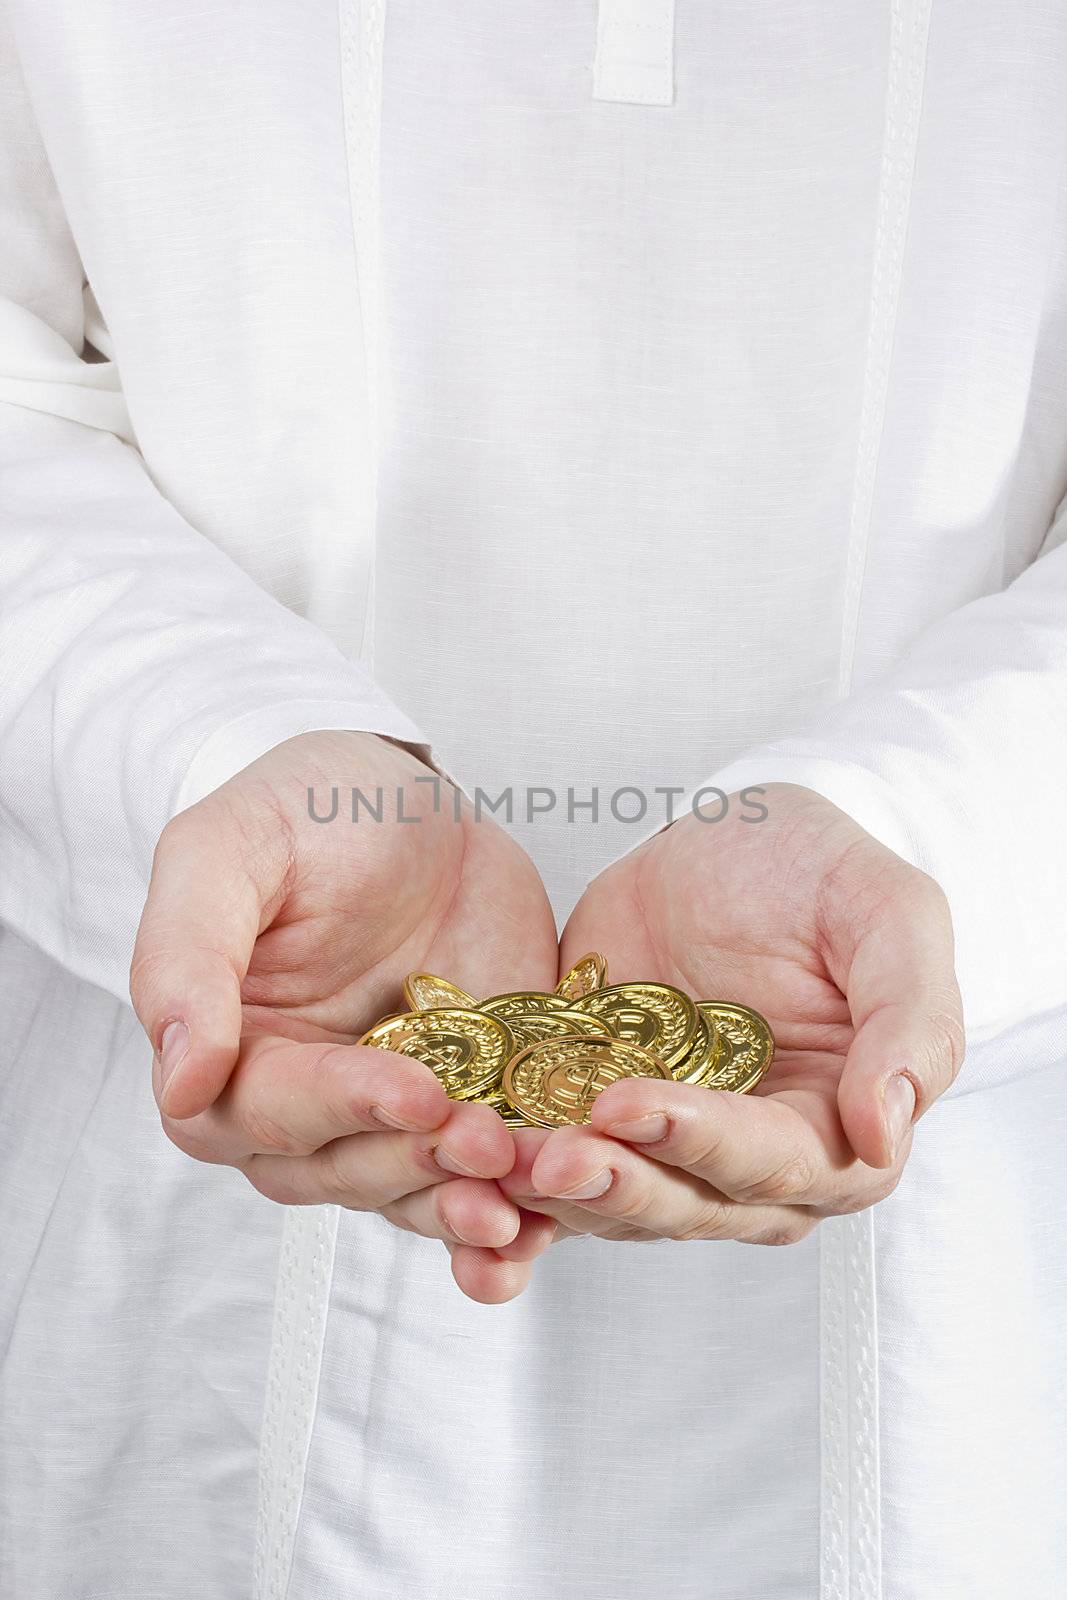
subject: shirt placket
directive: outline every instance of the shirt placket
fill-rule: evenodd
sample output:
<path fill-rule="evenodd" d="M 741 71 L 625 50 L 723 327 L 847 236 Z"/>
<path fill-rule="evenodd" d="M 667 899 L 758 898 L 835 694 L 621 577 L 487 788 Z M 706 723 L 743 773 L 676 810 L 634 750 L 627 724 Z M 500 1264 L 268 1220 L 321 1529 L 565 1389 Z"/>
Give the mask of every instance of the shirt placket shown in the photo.
<path fill-rule="evenodd" d="M 593 77 L 593 97 L 598 100 L 661 106 L 672 105 L 674 97 L 674 0 L 599 0 L 597 38 Z"/>

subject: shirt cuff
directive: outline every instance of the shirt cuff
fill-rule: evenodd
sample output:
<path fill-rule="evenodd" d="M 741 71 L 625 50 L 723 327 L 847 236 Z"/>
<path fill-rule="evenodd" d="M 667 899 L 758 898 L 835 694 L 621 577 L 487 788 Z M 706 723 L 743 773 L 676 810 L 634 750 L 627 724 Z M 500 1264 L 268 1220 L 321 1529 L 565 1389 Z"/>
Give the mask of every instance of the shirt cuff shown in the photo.
<path fill-rule="evenodd" d="M 403 744 L 437 773 L 444 776 L 423 733 L 403 713 L 357 700 L 341 701 L 305 699 L 278 702 L 246 712 L 216 729 L 194 754 L 178 792 L 172 815 L 189 808 L 281 743 L 301 734 L 317 731 L 348 731 L 374 734 Z"/>
<path fill-rule="evenodd" d="M 842 811 L 879 842 L 916 867 L 921 867 L 922 847 L 918 828 L 897 800 L 891 786 L 871 770 L 844 760 L 807 755 L 783 755 L 770 748 L 750 753 L 729 764 L 685 798 L 685 809 L 689 810 L 702 791 L 715 788 L 729 795 L 778 783 L 795 784 L 819 794 Z M 714 796 L 708 798 L 708 811 L 714 816 Z"/>

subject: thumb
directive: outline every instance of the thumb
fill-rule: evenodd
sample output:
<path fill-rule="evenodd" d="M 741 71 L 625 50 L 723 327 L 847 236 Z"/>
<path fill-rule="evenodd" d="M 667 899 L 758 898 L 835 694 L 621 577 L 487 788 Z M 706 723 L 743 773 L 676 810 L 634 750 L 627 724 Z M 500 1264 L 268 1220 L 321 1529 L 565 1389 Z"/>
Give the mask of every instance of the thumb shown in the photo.
<path fill-rule="evenodd" d="M 943 893 L 932 879 L 901 862 L 901 890 L 880 901 L 871 923 L 860 933 L 849 953 L 844 986 L 855 1032 L 838 1088 L 838 1108 L 847 1138 L 859 1159 L 873 1167 L 891 1167 L 905 1146 L 914 1121 L 951 1085 L 965 1054 L 962 1006 L 954 968 L 954 945 L 950 913 Z"/>
<path fill-rule="evenodd" d="M 129 987 L 134 1009 L 156 1051 L 153 1081 L 160 1110 L 175 1119 L 191 1117 L 210 1107 L 224 1087 L 237 1060 L 242 1024 L 241 989 L 268 897 L 258 883 L 276 850 L 282 858 L 278 879 L 285 876 L 285 850 L 255 836 L 255 830 L 239 826 L 231 808 L 209 798 L 175 817 L 164 831 L 156 848 L 149 890 L 136 941 Z M 256 861 L 255 876 L 246 863 Z"/>

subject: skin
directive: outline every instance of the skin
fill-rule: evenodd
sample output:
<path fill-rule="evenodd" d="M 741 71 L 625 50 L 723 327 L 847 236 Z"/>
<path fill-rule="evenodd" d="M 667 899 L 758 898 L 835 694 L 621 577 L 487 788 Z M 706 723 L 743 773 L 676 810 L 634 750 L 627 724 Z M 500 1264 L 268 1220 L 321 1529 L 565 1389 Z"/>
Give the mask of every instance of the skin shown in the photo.
<path fill-rule="evenodd" d="M 767 819 L 748 823 L 736 799 L 721 823 L 684 818 L 599 876 L 580 899 L 557 950 L 551 912 L 532 862 L 490 819 L 453 821 L 450 789 L 436 814 L 427 770 L 409 751 L 367 734 L 311 734 L 286 742 L 168 825 L 159 844 L 130 979 L 135 1008 L 157 1051 L 153 1078 L 166 1134 L 192 1157 L 237 1166 L 260 1192 L 281 1203 L 335 1203 L 381 1215 L 447 1246 L 458 1285 L 474 1299 L 497 1303 L 522 1292 L 535 1259 L 555 1239 L 577 1231 L 614 1239 L 736 1239 L 774 1245 L 802 1240 L 823 1216 L 865 1208 L 893 1191 L 908 1153 L 914 1123 L 953 1079 L 963 1058 L 963 1033 L 949 910 L 940 889 L 821 797 L 794 785 L 767 786 Z M 590 948 L 606 954 L 612 979 L 661 979 L 702 997 L 752 1004 L 769 1018 L 778 1044 L 774 1063 L 755 1093 L 743 1097 L 643 1079 L 616 1084 L 597 1099 L 589 1128 L 509 1131 L 489 1108 L 451 1103 L 429 1070 L 408 1059 L 353 1044 L 369 1024 L 400 1003 L 401 978 L 412 969 L 436 970 L 478 996 L 519 987 L 547 988 Z M 331 783 L 404 790 L 404 812 L 420 825 L 315 823 L 307 816 L 306 791 L 312 783 L 325 805 Z"/>
<path fill-rule="evenodd" d="M 180 1149 L 199 1160 L 234 1165 L 263 1195 L 286 1204 L 330 1203 L 380 1213 L 397 1225 L 447 1244 L 459 1287 L 478 1301 L 505 1301 L 525 1287 L 534 1257 L 552 1238 L 553 1223 L 517 1207 L 498 1187 L 515 1159 L 514 1142 L 499 1117 L 485 1106 L 454 1104 L 427 1066 L 354 1043 L 382 1014 L 402 1008 L 401 981 L 410 970 L 437 970 L 479 996 L 515 985 L 541 988 L 555 983 L 558 956 L 555 925 L 539 876 L 524 852 L 488 819 L 453 821 L 453 790 L 443 782 L 438 812 L 428 769 L 408 750 L 368 734 L 312 733 L 285 742 L 170 823 L 160 838 L 131 969 L 132 1003 L 156 1051 L 152 1078 L 165 1132 Z M 387 798 L 386 821 L 350 823 L 346 797 L 353 784 L 371 797 L 379 784 Z M 307 789 L 314 785 L 318 811 L 328 810 L 331 784 L 341 786 L 341 814 L 328 825 L 308 815 Z M 392 799 L 399 786 L 409 824 L 396 823 Z"/>
<path fill-rule="evenodd" d="M 563 1229 L 618 1239 L 733 1239 L 770 1245 L 799 1241 L 825 1216 L 860 1210 L 893 1192 L 911 1145 L 913 1123 L 950 1084 L 962 1063 L 964 1043 L 949 910 L 939 886 L 876 841 L 829 801 L 798 786 L 778 785 L 765 789 L 766 820 L 746 823 L 736 798 L 723 822 L 709 824 L 689 815 L 594 880 L 573 912 L 562 939 L 561 971 L 589 948 L 604 952 L 613 981 L 641 977 L 669 982 L 698 997 L 748 1003 L 768 1017 L 778 1043 L 774 1063 L 754 1094 L 740 1096 L 636 1078 L 614 1085 L 595 1100 L 591 1126 L 544 1133 L 518 1129 L 516 1162 L 499 1186 L 522 1206 L 553 1217 Z"/>

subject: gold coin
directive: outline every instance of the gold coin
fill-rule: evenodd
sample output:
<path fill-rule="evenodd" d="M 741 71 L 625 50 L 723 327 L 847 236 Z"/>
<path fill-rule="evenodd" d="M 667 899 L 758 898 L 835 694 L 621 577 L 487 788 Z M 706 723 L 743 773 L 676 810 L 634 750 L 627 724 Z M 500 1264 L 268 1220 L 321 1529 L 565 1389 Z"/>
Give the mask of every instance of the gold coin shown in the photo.
<path fill-rule="evenodd" d="M 698 1008 L 703 1020 L 721 1037 L 725 1052 L 719 1063 L 694 1081 L 708 1088 L 728 1090 L 737 1093 L 748 1093 L 760 1080 L 770 1065 L 774 1054 L 775 1044 L 771 1028 L 763 1016 L 749 1007 L 721 1002 L 699 1002 Z"/>
<path fill-rule="evenodd" d="M 669 1079 L 669 1070 L 651 1052 L 619 1039 L 585 1036 L 546 1040 L 527 1047 L 510 1061 L 504 1073 L 503 1092 L 510 1103 L 534 1125 L 553 1128 L 588 1122 L 593 1101 L 603 1089 L 625 1077 L 638 1076 Z"/>
<path fill-rule="evenodd" d="M 403 990 L 406 1003 L 412 1011 L 421 1011 L 429 1009 L 452 1008 L 474 1009 L 478 1006 L 475 998 L 447 980 L 430 973 L 411 973 L 404 981 Z"/>
<path fill-rule="evenodd" d="M 585 1015 L 575 1010 L 564 1009 L 553 1011 L 531 1012 L 507 1015 L 507 1025 L 520 1049 L 548 1038 L 582 1035 L 594 1035 L 604 1037 L 614 1037 L 610 1025 L 602 1019 Z"/>
<path fill-rule="evenodd" d="M 705 1078 L 723 1063 L 727 1052 L 726 1044 L 715 1025 L 700 1014 L 697 1035 L 689 1051 L 672 1069 L 672 1075 L 677 1081 L 691 1083 L 703 1082 Z"/>
<path fill-rule="evenodd" d="M 570 1002 L 601 989 L 606 984 L 607 972 L 606 963 L 604 957 L 594 952 L 586 955 L 573 965 L 558 985 L 555 992 Z"/>
<path fill-rule="evenodd" d="M 480 1102 L 487 1105 L 499 1114 L 508 1126 L 525 1127 L 533 1126 L 522 1113 L 518 1111 L 502 1096 L 495 1096 Z"/>
<path fill-rule="evenodd" d="M 572 1002 L 574 1010 L 599 1017 L 607 1022 L 619 1038 L 648 1050 L 662 1060 L 667 1067 L 672 1067 L 686 1056 L 698 1037 L 699 1017 L 695 1003 L 683 992 L 669 985 L 649 982 L 634 982 L 611 985 Z"/>
<path fill-rule="evenodd" d="M 534 991 L 516 991 L 493 996 L 481 1002 L 479 1009 L 484 1013 L 500 1017 L 507 1021 L 511 1018 L 530 1014 L 561 1011 L 568 1008 L 568 1001 L 557 993 Z"/>
<path fill-rule="evenodd" d="M 433 1008 L 390 1017 L 379 1022 L 358 1042 L 398 1053 L 423 1062 L 432 1069 L 450 1097 L 467 1101 L 497 1091 L 505 1064 L 514 1052 L 514 1041 L 505 1023 L 478 1010 L 455 1008 Z"/>

